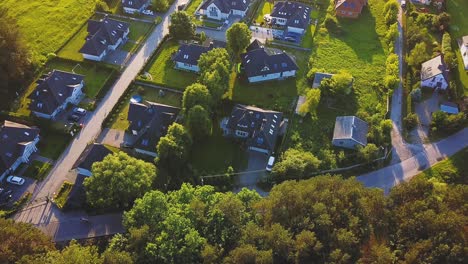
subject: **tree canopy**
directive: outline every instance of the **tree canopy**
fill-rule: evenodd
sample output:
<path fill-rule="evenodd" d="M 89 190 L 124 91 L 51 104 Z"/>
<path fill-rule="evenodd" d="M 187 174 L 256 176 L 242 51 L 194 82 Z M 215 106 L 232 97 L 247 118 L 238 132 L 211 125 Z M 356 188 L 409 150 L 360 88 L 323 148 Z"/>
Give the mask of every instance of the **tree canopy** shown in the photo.
<path fill-rule="evenodd" d="M 202 106 L 205 110 L 209 110 L 212 104 L 212 99 L 211 95 L 209 91 L 206 87 L 205 85 L 198 83 L 194 83 L 186 88 L 184 91 L 182 101 L 182 106 L 187 113 L 193 106 L 198 105 Z"/>
<path fill-rule="evenodd" d="M 209 90 L 215 104 L 219 102 L 224 94 L 225 94 L 229 87 L 230 71 L 231 65 L 227 51 L 223 48 L 217 48 L 202 54 L 198 62 L 198 65 L 200 69 L 200 73 L 199 82 L 205 85 Z"/>
<path fill-rule="evenodd" d="M 275 164 L 272 170 L 272 178 L 278 181 L 282 181 L 290 179 L 302 179 L 310 175 L 311 173 L 316 172 L 320 164 L 320 160 L 311 153 L 304 151 L 290 148 L 285 152 L 283 154 L 280 161 Z"/>
<path fill-rule="evenodd" d="M 319 89 L 309 89 L 306 93 L 304 103 L 300 106 L 299 111 L 299 113 L 303 116 L 304 116 L 308 113 L 309 113 L 313 116 L 315 116 L 320 100 L 321 96 L 321 90 Z"/>
<path fill-rule="evenodd" d="M 171 22 L 169 26 L 169 34 L 173 37 L 177 39 L 190 39 L 194 36 L 195 32 L 195 26 L 191 19 L 190 15 L 183 11 L 179 11 L 172 13 L 170 17 L 171 21 Z"/>
<path fill-rule="evenodd" d="M 209 114 L 201 105 L 197 105 L 189 110 L 187 118 L 187 126 L 193 138 L 200 140 L 206 137 L 211 135 L 212 129 L 212 122 Z"/>
<path fill-rule="evenodd" d="M 237 56 L 241 54 L 250 43 L 252 36 L 252 34 L 250 30 L 246 24 L 241 22 L 237 22 L 239 23 L 235 23 L 226 31 L 227 46 L 231 53 L 232 51 L 232 53 Z"/>

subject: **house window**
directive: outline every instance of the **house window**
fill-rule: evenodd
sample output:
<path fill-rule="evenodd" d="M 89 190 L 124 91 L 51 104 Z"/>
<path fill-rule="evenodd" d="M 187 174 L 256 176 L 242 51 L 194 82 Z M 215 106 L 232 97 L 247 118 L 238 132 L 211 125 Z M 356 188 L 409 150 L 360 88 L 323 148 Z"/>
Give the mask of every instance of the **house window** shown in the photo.
<path fill-rule="evenodd" d="M 185 63 L 184 62 L 184 66 L 187 67 L 192 67 L 192 65 Z"/>
<path fill-rule="evenodd" d="M 211 13 L 212 12 L 216 12 L 217 10 L 217 8 L 213 6 L 211 7 L 210 8 Z"/>
<path fill-rule="evenodd" d="M 247 137 L 248 135 L 248 133 L 244 131 L 236 130 L 236 133 L 235 131 L 236 136 L 243 137 Z"/>
<path fill-rule="evenodd" d="M 147 139 L 143 139 L 142 142 L 143 147 L 144 146 L 148 146 L 149 142 L 149 140 Z"/>

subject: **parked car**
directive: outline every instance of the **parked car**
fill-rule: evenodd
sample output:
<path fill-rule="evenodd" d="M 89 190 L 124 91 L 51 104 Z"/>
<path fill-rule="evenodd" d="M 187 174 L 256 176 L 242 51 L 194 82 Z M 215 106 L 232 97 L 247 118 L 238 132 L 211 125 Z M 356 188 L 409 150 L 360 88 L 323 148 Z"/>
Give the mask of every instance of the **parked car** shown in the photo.
<path fill-rule="evenodd" d="M 7 182 L 12 184 L 19 185 L 23 185 L 25 181 L 26 180 L 20 177 L 11 175 L 7 177 Z"/>
<path fill-rule="evenodd" d="M 68 120 L 70 121 L 74 121 L 75 122 L 79 121 L 80 118 L 81 117 L 75 114 L 71 114 L 73 115 L 68 116 Z"/>
<path fill-rule="evenodd" d="M 266 171 L 270 172 L 272 169 L 275 161 L 275 157 L 274 156 L 270 156 L 266 167 Z"/>
<path fill-rule="evenodd" d="M 273 37 L 274 39 L 279 40 L 283 40 L 283 37 L 280 35 L 274 34 Z"/>
<path fill-rule="evenodd" d="M 406 7 L 406 2 L 407 1 L 403 0 L 401 2 L 401 7 L 404 8 Z"/>
<path fill-rule="evenodd" d="M 288 36 L 283 39 L 290 42 L 297 42 L 297 39 L 296 38 L 291 36 Z"/>
<path fill-rule="evenodd" d="M 84 109 L 82 108 L 74 108 L 73 111 L 73 113 L 80 115 L 84 115 L 88 112 Z"/>
<path fill-rule="evenodd" d="M 147 15 L 154 15 L 154 12 L 150 10 L 145 10 L 141 12 L 144 14 Z"/>

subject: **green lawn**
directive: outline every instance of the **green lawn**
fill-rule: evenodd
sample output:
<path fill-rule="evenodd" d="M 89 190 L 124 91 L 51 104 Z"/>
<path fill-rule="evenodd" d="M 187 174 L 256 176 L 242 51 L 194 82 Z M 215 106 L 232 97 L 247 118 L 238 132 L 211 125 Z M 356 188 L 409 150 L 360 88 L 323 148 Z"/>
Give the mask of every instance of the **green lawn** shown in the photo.
<path fill-rule="evenodd" d="M 265 14 L 269 14 L 273 11 L 274 3 L 266 1 L 264 1 L 260 6 L 257 11 L 257 13 L 255 17 L 254 22 L 259 23 L 264 22 L 264 18 L 263 20 Z"/>
<path fill-rule="evenodd" d="M 190 72 L 182 71 L 174 69 L 174 64 L 171 60 L 171 55 L 178 50 L 179 44 L 175 41 L 167 41 L 162 44 L 160 52 L 153 57 L 151 62 L 150 62 L 145 70 L 150 73 L 152 77 L 151 81 L 157 84 L 168 87 L 183 90 L 188 86 L 195 82 L 196 82 L 198 75 Z"/>
<path fill-rule="evenodd" d="M 43 128 L 41 131 L 41 138 L 38 144 L 39 154 L 42 156 L 55 160 L 57 160 L 69 143 L 72 137 L 67 134 L 61 133 L 51 130 L 45 131 Z"/>
<path fill-rule="evenodd" d="M 453 41 L 455 41 L 463 36 L 468 35 L 468 20 L 467 16 L 468 12 L 468 1 L 464 0 L 447 0 L 446 3 L 448 11 L 451 16 L 451 27 L 450 31 Z M 468 96 L 468 75 L 464 68 L 462 58 L 459 50 L 458 45 L 454 45 L 454 51 L 456 52 L 458 59 L 458 76 L 460 76 L 460 80 L 461 84 L 464 89 L 460 88 L 460 90 L 464 90 L 465 96 Z"/>
<path fill-rule="evenodd" d="M 35 160 L 29 165 L 23 176 L 31 178 L 36 180 L 41 181 L 47 176 L 49 172 L 52 169 L 52 165 L 49 163 L 45 163 L 38 161 Z"/>
<path fill-rule="evenodd" d="M 77 61 L 84 61 L 82 54 L 78 52 L 84 44 L 87 33 L 87 26 L 85 23 L 83 26 L 75 36 L 58 52 L 58 56 L 62 58 L 69 59 Z M 131 19 L 115 18 L 121 21 L 130 23 L 129 42 L 123 46 L 125 51 L 133 51 L 137 45 L 135 43 L 141 42 L 149 31 L 153 28 L 153 24 L 137 21 L 129 20 Z M 95 15 L 93 19 L 99 19 L 103 17 L 100 15 Z"/>
<path fill-rule="evenodd" d="M 0 7 L 7 8 L 9 15 L 17 19 L 20 32 L 24 41 L 29 47 L 34 61 L 45 61 L 48 53 L 53 53 L 71 37 L 87 20 L 94 12 L 95 4 L 95 0 L 65 0 L 55 1 L 33 0 L 1 0 Z"/>
<path fill-rule="evenodd" d="M 147 87 L 141 87 L 144 91 L 142 96 L 144 100 L 179 107 L 181 107 L 181 103 L 182 95 L 177 93 L 165 92 L 165 95 L 163 97 L 159 96 L 159 89 L 155 89 Z M 117 117 L 114 122 L 111 126 L 112 129 L 126 130 L 128 128 L 129 124 L 127 120 L 129 105 L 129 101 L 130 97 L 136 94 L 140 87 L 141 86 L 133 86 L 132 89 L 133 92 L 126 98 L 125 105 L 117 115 Z"/>
<path fill-rule="evenodd" d="M 468 167 L 466 163 L 468 159 L 468 148 L 464 148 L 464 149 L 457 153 L 451 157 L 442 161 L 430 168 L 426 170 L 419 175 L 424 177 L 428 179 L 433 179 L 439 182 L 451 183 L 464 184 L 468 184 Z"/>
<path fill-rule="evenodd" d="M 192 16 L 194 16 L 194 14 L 199 5 L 201 4 L 203 0 L 194 0 L 190 1 L 190 2 L 185 10 L 185 12 L 188 12 L 186 13 Z"/>

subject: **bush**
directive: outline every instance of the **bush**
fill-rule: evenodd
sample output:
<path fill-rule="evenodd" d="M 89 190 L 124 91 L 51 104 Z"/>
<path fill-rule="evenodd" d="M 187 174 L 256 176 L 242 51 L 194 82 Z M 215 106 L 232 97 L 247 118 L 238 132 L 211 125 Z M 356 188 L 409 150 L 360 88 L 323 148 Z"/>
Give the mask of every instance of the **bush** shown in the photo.
<path fill-rule="evenodd" d="M 412 91 L 411 91 L 410 95 L 412 100 L 418 102 L 420 102 L 422 98 L 422 93 L 420 88 L 419 87 L 417 88 Z"/>
<path fill-rule="evenodd" d="M 55 196 L 54 199 L 54 201 L 58 208 L 63 209 L 68 199 L 70 193 L 72 189 L 73 185 L 72 183 L 65 181 L 61 187 L 59 191 Z"/>
<path fill-rule="evenodd" d="M 411 130 L 415 128 L 416 128 L 419 123 L 419 119 L 417 115 L 418 114 L 413 113 L 409 113 L 403 120 L 405 126 L 407 130 Z"/>
<path fill-rule="evenodd" d="M 96 2 L 96 11 L 104 12 L 108 12 L 109 10 L 109 8 L 106 2 L 104 1 L 98 1 L 100 2 Z"/>

